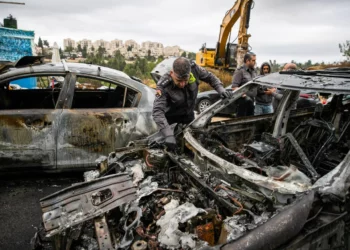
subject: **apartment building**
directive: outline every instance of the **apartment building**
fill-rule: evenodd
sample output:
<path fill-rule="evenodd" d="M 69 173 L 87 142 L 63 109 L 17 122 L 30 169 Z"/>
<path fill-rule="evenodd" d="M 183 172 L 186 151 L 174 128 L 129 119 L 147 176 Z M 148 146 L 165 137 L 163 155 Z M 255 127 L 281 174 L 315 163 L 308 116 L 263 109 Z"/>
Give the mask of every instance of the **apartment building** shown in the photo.
<path fill-rule="evenodd" d="M 168 57 L 171 56 L 179 56 L 181 55 L 181 51 L 182 51 L 179 46 L 168 46 L 164 48 L 164 56 Z"/>
<path fill-rule="evenodd" d="M 76 48 L 76 43 L 73 39 L 67 38 L 63 40 L 63 48 L 64 50 L 68 47 Z"/>
<path fill-rule="evenodd" d="M 110 49 L 110 42 L 106 41 L 102 39 L 98 40 L 96 40 L 93 44 L 94 48 L 97 49 L 100 47 L 105 48 L 106 50 Z"/>
<path fill-rule="evenodd" d="M 132 47 L 136 49 L 139 49 L 140 47 L 140 46 L 136 41 L 132 40 L 126 40 L 124 44 L 124 48 L 125 47 L 127 48 L 131 46 Z"/>
<path fill-rule="evenodd" d="M 63 40 L 64 48 L 69 47 L 77 48 L 79 44 L 82 48 L 86 46 L 90 54 L 93 47 L 95 52 L 100 46 L 106 49 L 106 53 L 112 57 L 118 49 L 121 54 L 127 58 L 135 57 L 136 56 L 145 57 L 149 55 L 157 57 L 162 56 L 168 57 L 171 56 L 180 56 L 183 51 L 179 46 L 170 46 L 164 47 L 162 43 L 148 41 L 144 42 L 140 45 L 135 41 L 131 39 L 124 42 L 124 44 L 122 40 L 116 39 L 111 41 L 107 41 L 102 39 L 97 40 L 93 42 L 91 40 L 85 39 L 75 42 L 72 38 L 67 38 Z"/>
<path fill-rule="evenodd" d="M 141 46 L 143 48 L 147 50 L 154 49 L 163 49 L 164 47 L 162 43 L 155 42 L 145 41 L 147 42 L 143 42 Z"/>
<path fill-rule="evenodd" d="M 92 46 L 92 41 L 87 39 L 83 39 L 83 40 L 77 42 L 77 46 L 80 44 L 81 47 L 84 48 L 86 46 L 88 50 L 90 50 Z"/>

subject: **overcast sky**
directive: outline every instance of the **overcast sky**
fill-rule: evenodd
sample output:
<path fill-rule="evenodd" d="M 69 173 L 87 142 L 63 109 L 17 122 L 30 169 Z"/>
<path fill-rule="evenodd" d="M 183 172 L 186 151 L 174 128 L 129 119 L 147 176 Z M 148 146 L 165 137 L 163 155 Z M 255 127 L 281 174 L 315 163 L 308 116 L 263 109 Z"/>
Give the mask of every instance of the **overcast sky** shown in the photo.
<path fill-rule="evenodd" d="M 146 41 L 156 41 L 167 45 L 178 45 L 185 50 L 197 52 L 202 44 L 206 42 L 208 48 L 215 47 L 218 37 L 220 25 L 226 11 L 233 6 L 235 0 L 122 0 L 97 0 L 92 1 L 82 0 L 10 0 L 25 2 L 26 5 L 18 5 L 0 4 L 0 19 L 6 18 L 10 13 L 17 18 L 19 29 L 34 30 L 36 35 L 36 43 L 39 36 L 51 43 L 56 42 L 62 47 L 64 37 L 79 40 L 85 38 L 93 40 L 102 39 L 108 40 L 117 39 L 133 39 L 139 43 Z M 293 60 L 304 62 L 310 59 L 314 62 L 330 62 L 344 60 L 339 51 L 338 44 L 350 38 L 350 0 L 256 0 L 254 8 L 251 13 L 251 19 L 249 31 L 251 35 L 249 42 L 257 56 L 258 64 L 273 58 L 281 63 Z M 237 36 L 238 22 L 232 31 L 232 39 Z"/>

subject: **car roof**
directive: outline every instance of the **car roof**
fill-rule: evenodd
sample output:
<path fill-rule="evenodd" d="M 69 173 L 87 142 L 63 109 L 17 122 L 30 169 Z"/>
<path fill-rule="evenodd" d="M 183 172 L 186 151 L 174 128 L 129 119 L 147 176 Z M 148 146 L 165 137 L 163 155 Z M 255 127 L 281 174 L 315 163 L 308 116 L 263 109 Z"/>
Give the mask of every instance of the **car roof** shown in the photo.
<path fill-rule="evenodd" d="M 171 71 L 172 67 L 172 66 L 174 62 L 178 57 L 172 57 L 165 59 L 155 66 L 155 67 L 150 73 L 154 81 L 157 83 L 160 78 L 165 74 Z"/>
<path fill-rule="evenodd" d="M 91 77 L 96 78 L 101 77 L 106 78 L 112 81 L 115 81 L 127 83 L 131 87 L 137 89 L 150 88 L 144 84 L 134 80 L 125 73 L 121 71 L 101 66 L 91 64 L 77 63 L 67 63 L 63 60 L 58 63 L 50 63 L 33 65 L 18 67 L 10 67 L 0 74 L 0 85 L 6 83 L 8 79 L 12 80 L 24 77 L 29 77 L 35 75 L 51 75 L 49 74 L 60 76 L 60 75 L 64 76 L 68 73 L 74 73 L 78 75 L 82 75 L 85 77 Z"/>
<path fill-rule="evenodd" d="M 31 73 L 35 74 L 36 73 L 46 73 L 44 72 L 53 73 L 64 74 L 70 72 L 80 74 L 95 76 L 110 76 L 121 77 L 129 79 L 131 78 L 128 75 L 121 71 L 109 68 L 96 65 L 80 63 L 67 63 L 63 60 L 58 63 L 48 63 L 44 64 L 32 65 L 21 67 L 13 67 L 9 68 L 4 72 L 0 76 L 0 80 L 13 76 L 18 75 Z"/>
<path fill-rule="evenodd" d="M 330 69 L 332 70 L 312 71 L 290 71 L 275 73 L 260 77 L 254 79 L 252 82 L 255 83 L 269 86 L 284 89 L 291 89 L 304 91 L 309 90 L 320 92 L 334 93 L 341 94 L 350 94 L 350 70 L 348 69 L 340 70 L 342 69 Z"/>
<path fill-rule="evenodd" d="M 148 100 L 152 100 L 149 102 L 153 102 L 155 90 L 144 84 L 135 80 L 131 79 L 128 75 L 121 71 L 109 68 L 96 65 L 80 63 L 67 63 L 63 60 L 58 63 L 50 63 L 33 65 L 18 67 L 11 67 L 7 69 L 2 73 L 0 73 L 0 85 L 5 84 L 10 80 L 18 79 L 18 78 L 42 75 L 51 75 L 49 74 L 60 76 L 60 75 L 64 76 L 68 73 L 73 73 L 87 77 L 97 78 L 101 77 L 111 81 L 119 82 L 125 84 L 129 87 L 133 89 L 137 90 L 141 92 L 143 97 L 141 100 L 139 105 L 145 105 L 147 104 L 142 102 Z"/>

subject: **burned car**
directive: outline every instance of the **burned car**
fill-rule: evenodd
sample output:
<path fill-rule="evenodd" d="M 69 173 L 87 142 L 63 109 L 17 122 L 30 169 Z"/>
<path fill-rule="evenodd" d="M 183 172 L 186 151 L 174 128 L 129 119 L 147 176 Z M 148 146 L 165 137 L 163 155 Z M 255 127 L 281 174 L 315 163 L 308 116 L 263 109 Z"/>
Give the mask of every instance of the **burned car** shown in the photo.
<path fill-rule="evenodd" d="M 32 58 L 26 58 L 26 62 L 1 69 L 0 77 L 0 170 L 34 170 L 57 171 L 76 170 L 94 167 L 96 158 L 105 155 L 117 148 L 126 146 L 130 141 L 141 138 L 156 132 L 156 124 L 150 119 L 155 95 L 154 90 L 143 84 L 132 79 L 123 72 L 99 66 L 77 63 L 67 63 L 63 60 L 56 64 L 33 64 Z M 9 88 L 15 84 L 26 84 L 27 89 L 17 89 Z"/>
<path fill-rule="evenodd" d="M 300 249 L 349 249 L 350 239 L 349 232 L 350 140 L 350 100 L 350 71 L 329 71 L 301 71 L 272 74 L 255 80 L 236 90 L 232 98 L 220 100 L 202 113 L 188 126 L 173 125 L 180 149 L 170 153 L 163 145 L 164 139 L 160 133 L 135 141 L 127 147 L 115 150 L 106 157 L 100 158 L 96 170 L 84 173 L 85 182 L 77 184 L 44 198 L 40 202 L 43 214 L 43 225 L 32 240 L 34 249 L 44 249 L 53 243 L 57 249 Z M 211 118 L 222 109 L 236 101 L 246 91 L 261 85 L 284 89 L 284 95 L 275 114 L 240 118 L 210 123 Z M 318 103 L 315 108 L 293 109 L 293 104 L 297 101 L 300 91 L 305 89 L 332 96 L 329 104 Z"/>

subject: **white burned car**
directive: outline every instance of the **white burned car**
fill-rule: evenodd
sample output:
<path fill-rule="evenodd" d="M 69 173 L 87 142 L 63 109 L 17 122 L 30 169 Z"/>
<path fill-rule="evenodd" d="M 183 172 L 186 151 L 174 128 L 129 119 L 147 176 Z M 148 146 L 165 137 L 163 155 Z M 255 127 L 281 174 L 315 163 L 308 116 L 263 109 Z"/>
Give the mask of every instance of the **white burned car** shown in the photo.
<path fill-rule="evenodd" d="M 147 86 L 132 79 L 124 73 L 113 69 L 87 64 L 62 62 L 55 64 L 47 64 L 35 63 L 40 57 L 26 57 L 15 65 L 3 68 L 0 73 L 0 171 L 31 171 L 35 170 L 56 171 L 79 170 L 94 167 L 95 161 L 99 156 L 107 154 L 117 148 L 126 146 L 130 141 L 148 136 L 156 131 L 156 126 L 151 117 L 155 91 Z M 24 83 L 30 85 L 29 89 L 12 89 L 11 85 Z"/>

